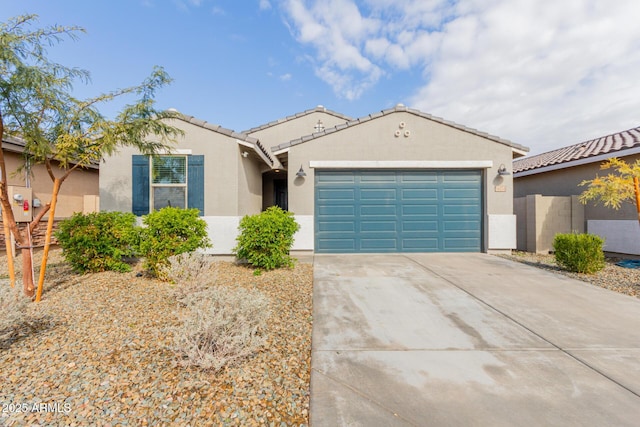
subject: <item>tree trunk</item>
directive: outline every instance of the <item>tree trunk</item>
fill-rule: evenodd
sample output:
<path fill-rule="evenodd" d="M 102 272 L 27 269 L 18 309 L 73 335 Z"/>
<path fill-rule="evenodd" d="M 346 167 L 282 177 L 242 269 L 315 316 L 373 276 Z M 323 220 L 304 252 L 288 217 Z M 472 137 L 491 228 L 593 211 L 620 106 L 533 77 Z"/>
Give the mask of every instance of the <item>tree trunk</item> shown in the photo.
<path fill-rule="evenodd" d="M 14 264 L 12 243 L 11 238 L 11 234 L 8 223 L 8 219 L 5 211 L 2 209 L 2 216 L 4 232 L 5 239 L 5 243 L 9 273 L 10 280 L 10 284 L 12 288 L 15 286 L 15 271 Z"/>
<path fill-rule="evenodd" d="M 52 233 L 57 202 L 57 197 L 63 180 L 56 178 L 54 181 L 52 197 L 48 214 L 49 215 L 48 220 L 43 255 L 39 277 L 36 297 L 35 301 L 39 302 L 42 296 L 44 280 L 45 276 Z"/>
<path fill-rule="evenodd" d="M 22 263 L 23 289 L 25 295 L 31 298 L 34 296 L 35 292 L 34 282 L 32 273 L 33 263 L 32 259 L 31 240 L 29 237 L 29 227 L 27 226 L 24 230 L 25 235 L 23 240 L 29 243 L 28 247 L 21 247 Z"/>

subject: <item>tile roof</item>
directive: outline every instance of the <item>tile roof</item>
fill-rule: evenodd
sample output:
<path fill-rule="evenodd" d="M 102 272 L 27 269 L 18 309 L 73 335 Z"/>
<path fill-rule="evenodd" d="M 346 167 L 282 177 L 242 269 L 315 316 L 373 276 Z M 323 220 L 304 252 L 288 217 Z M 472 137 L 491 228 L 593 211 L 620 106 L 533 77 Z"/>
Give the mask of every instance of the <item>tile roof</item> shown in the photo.
<path fill-rule="evenodd" d="M 632 148 L 640 148 L 640 127 L 636 127 L 628 130 L 594 139 L 558 149 L 533 156 L 515 160 L 513 162 L 513 172 L 515 173 L 533 170 L 550 166 L 566 164 L 564 167 L 570 167 L 572 162 L 583 160 L 598 156 L 615 157 L 618 155 L 623 155 L 624 150 Z M 559 169 L 564 166 L 558 166 Z"/>
<path fill-rule="evenodd" d="M 237 132 L 223 127 L 219 125 L 213 124 L 175 111 L 178 113 L 178 118 L 184 121 L 209 130 L 249 143 L 258 149 L 269 161 L 273 166 L 274 162 L 271 154 L 262 144 L 258 139 L 250 136 L 243 132 Z"/>
<path fill-rule="evenodd" d="M 346 122 L 352 120 L 352 118 L 331 110 L 326 109 L 323 105 L 318 105 L 317 107 L 300 112 L 294 115 L 285 117 L 253 128 L 246 130 L 241 132 L 245 134 L 249 134 L 277 125 L 295 119 L 302 117 L 315 112 L 323 112 L 332 115 L 341 119 Z"/>
<path fill-rule="evenodd" d="M 455 123 L 414 109 L 409 108 L 399 103 L 395 107 L 361 117 L 322 131 L 309 135 L 272 147 L 272 151 L 276 152 L 308 141 L 352 126 L 358 125 L 383 116 L 399 112 L 405 112 L 461 130 L 511 147 L 518 150 L 528 152 L 528 148 L 504 139 L 461 125 Z"/>

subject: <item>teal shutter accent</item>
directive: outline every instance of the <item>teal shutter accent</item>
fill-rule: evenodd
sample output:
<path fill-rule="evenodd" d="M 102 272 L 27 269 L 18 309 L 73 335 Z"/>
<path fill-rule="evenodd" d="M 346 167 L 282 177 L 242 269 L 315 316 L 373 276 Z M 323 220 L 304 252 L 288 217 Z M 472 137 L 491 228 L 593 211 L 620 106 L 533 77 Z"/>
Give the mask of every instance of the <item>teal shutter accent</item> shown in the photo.
<path fill-rule="evenodd" d="M 188 157 L 188 179 L 187 202 L 187 208 L 198 208 L 200 217 L 204 215 L 204 155 L 193 155 Z"/>
<path fill-rule="evenodd" d="M 149 194 L 150 190 L 149 177 L 149 157 L 142 155 L 133 155 L 132 164 L 132 212 L 138 216 L 149 214 Z"/>

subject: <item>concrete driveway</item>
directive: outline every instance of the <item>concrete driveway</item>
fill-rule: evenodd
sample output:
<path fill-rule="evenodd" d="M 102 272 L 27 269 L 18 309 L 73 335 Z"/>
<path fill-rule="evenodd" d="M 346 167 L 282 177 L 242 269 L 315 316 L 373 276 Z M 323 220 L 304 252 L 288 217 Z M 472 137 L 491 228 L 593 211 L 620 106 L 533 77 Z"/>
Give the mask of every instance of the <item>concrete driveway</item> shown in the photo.
<path fill-rule="evenodd" d="M 311 427 L 329 426 L 640 426 L 640 300 L 538 269 L 485 254 L 411 254 L 407 255 L 316 255 L 314 261 L 314 315 L 311 386 Z"/>

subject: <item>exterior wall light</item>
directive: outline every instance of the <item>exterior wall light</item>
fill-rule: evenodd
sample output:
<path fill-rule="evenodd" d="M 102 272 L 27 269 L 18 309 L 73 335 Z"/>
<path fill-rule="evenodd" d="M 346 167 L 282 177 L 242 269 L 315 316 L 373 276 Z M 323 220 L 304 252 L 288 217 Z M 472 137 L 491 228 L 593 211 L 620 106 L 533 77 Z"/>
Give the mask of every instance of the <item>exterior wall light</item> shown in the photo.
<path fill-rule="evenodd" d="M 509 175 L 511 175 L 510 174 L 509 170 L 508 172 L 505 165 L 503 164 L 502 163 L 499 167 L 498 171 L 498 175 L 502 176 Z"/>
<path fill-rule="evenodd" d="M 306 174 L 301 164 L 299 171 L 296 174 L 297 177 L 301 178 L 306 177 Z"/>

